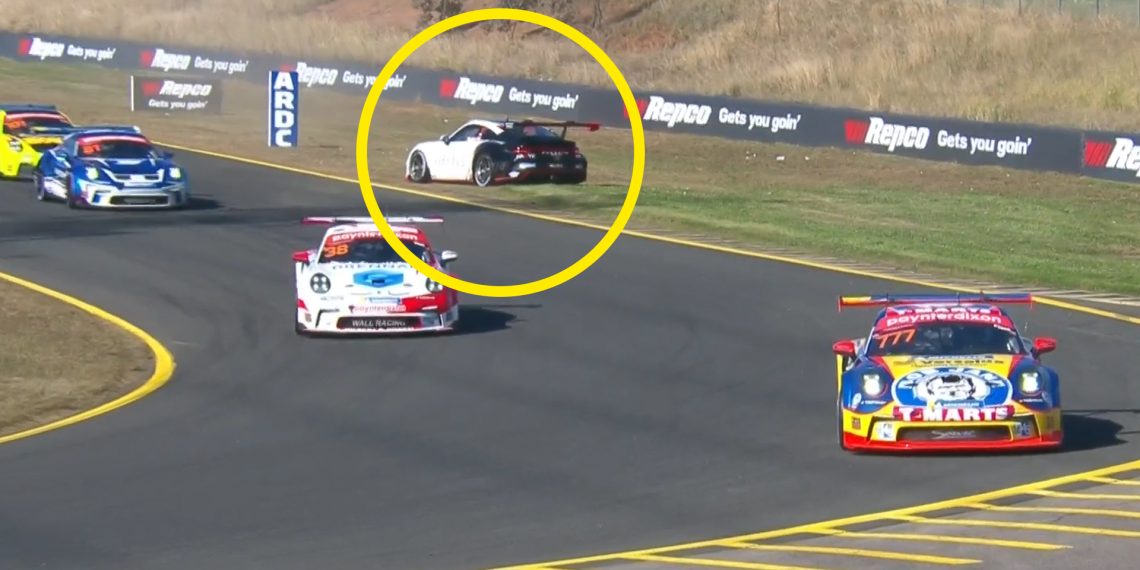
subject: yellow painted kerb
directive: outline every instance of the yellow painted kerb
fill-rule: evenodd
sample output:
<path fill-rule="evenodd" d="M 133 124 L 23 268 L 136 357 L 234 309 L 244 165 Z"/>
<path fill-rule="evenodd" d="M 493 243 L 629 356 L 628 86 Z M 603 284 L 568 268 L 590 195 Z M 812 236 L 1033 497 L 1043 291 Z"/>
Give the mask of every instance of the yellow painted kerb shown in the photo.
<path fill-rule="evenodd" d="M 71 296 L 35 283 L 0 271 L 0 279 L 19 285 L 71 305 L 129 332 L 144 342 L 152 352 L 155 360 L 154 371 L 147 381 L 137 388 L 119 398 L 96 407 L 50 423 L 16 433 L 0 437 L 0 444 L 19 440 L 79 423 L 107 413 L 132 403 L 153 392 L 162 386 L 172 377 L 175 367 L 175 362 L 169 350 L 147 332 L 117 316 L 102 309 Z"/>

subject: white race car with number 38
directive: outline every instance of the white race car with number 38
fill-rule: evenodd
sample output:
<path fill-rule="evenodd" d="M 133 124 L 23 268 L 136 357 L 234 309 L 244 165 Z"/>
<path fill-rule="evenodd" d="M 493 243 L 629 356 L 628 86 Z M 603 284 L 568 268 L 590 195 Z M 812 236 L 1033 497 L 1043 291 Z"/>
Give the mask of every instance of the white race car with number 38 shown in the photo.
<path fill-rule="evenodd" d="M 298 334 L 321 333 L 347 334 L 358 333 L 400 333 L 454 330 L 459 320 L 459 293 L 428 278 L 399 256 L 369 217 L 309 217 L 302 221 L 307 224 L 330 225 L 317 249 L 294 252 L 296 291 L 296 316 L 295 329 Z M 435 251 L 423 230 L 410 224 L 443 222 L 441 218 L 413 217 L 391 217 L 386 219 L 395 234 L 411 252 L 430 266 L 448 275 L 447 266 L 459 257 L 454 251 Z"/>

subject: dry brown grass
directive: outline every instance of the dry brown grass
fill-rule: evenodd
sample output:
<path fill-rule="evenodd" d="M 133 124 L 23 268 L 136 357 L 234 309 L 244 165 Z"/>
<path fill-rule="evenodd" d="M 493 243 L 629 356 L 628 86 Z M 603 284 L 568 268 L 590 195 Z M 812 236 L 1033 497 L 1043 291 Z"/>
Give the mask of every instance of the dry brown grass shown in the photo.
<path fill-rule="evenodd" d="M 115 399 L 141 384 L 153 370 L 153 357 L 145 345 L 132 335 L 72 306 L 7 281 L 0 280 L 0 324 L 0 394 L 0 437 L 55 421 Z"/>
<path fill-rule="evenodd" d="M 777 0 L 607 0 L 605 25 L 588 32 L 607 48 L 635 87 L 781 99 L 937 115 L 1109 128 L 1140 129 L 1140 50 L 1131 49 L 1140 39 L 1140 27 L 1124 18 L 1074 19 L 1041 10 L 1018 16 L 1015 8 L 982 9 L 979 2 L 928 0 L 783 0 L 777 15 Z M 184 43 L 197 46 L 343 58 L 382 63 L 410 34 L 416 15 L 409 0 L 147 0 L 89 0 L 81 3 L 8 0 L 0 16 L 0 28 Z M 452 33 L 423 47 L 408 63 L 457 70 L 516 74 L 606 86 L 606 75 L 569 41 L 546 34 L 520 34 L 519 40 L 478 30 Z M 567 19 L 583 28 L 587 25 L 589 0 L 579 0 L 578 9 Z M 467 0 L 472 9 L 496 4 L 493 0 Z"/>

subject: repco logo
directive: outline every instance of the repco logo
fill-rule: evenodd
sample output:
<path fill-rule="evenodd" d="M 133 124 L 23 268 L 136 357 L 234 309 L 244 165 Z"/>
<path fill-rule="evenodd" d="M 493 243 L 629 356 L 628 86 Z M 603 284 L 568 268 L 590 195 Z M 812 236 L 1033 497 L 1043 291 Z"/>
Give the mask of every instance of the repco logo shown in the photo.
<path fill-rule="evenodd" d="M 188 83 L 183 83 L 170 80 L 165 80 L 159 92 L 160 95 L 174 97 L 181 99 L 187 97 L 208 97 L 212 91 L 213 86 L 210 84 Z"/>
<path fill-rule="evenodd" d="M 845 125 L 845 131 L 846 139 L 849 144 L 862 144 L 885 147 L 890 153 L 898 148 L 921 150 L 926 148 L 930 137 L 930 130 L 926 127 L 886 123 L 881 117 L 871 117 L 869 121 L 859 120 L 846 120 Z"/>
<path fill-rule="evenodd" d="M 167 52 L 160 48 L 153 50 L 144 50 L 140 55 L 140 62 L 143 67 L 162 69 L 167 72 L 173 69 L 185 71 L 189 69 L 192 61 L 191 55 Z"/>
<path fill-rule="evenodd" d="M 300 60 L 295 68 L 298 73 L 298 82 L 309 87 L 316 85 L 333 86 L 336 84 L 339 70 L 335 68 L 327 68 L 311 66 Z"/>
<path fill-rule="evenodd" d="M 1136 145 L 1132 138 L 1124 137 L 1116 137 L 1114 141 L 1096 140 L 1089 139 L 1085 141 L 1084 154 L 1084 165 L 1087 167 L 1127 171 L 1140 177 L 1140 146 Z"/>
<path fill-rule="evenodd" d="M 502 85 L 498 84 L 485 83 L 474 81 L 467 77 L 463 76 L 457 82 L 453 79 L 442 79 L 440 85 L 440 95 L 444 98 L 450 98 L 467 101 L 472 105 L 479 103 L 500 103 L 506 88 Z"/>
<path fill-rule="evenodd" d="M 54 42 L 46 41 L 38 37 L 34 37 L 30 39 L 22 39 L 19 44 L 19 52 L 23 55 L 30 57 L 37 57 L 42 60 L 49 58 L 60 58 L 64 55 L 65 49 L 65 44 L 58 42 Z"/>
<path fill-rule="evenodd" d="M 644 120 L 664 123 L 671 128 L 678 123 L 689 125 L 706 125 L 711 117 L 712 107 L 705 105 L 678 103 L 670 102 L 659 96 L 651 96 L 643 115 Z"/>

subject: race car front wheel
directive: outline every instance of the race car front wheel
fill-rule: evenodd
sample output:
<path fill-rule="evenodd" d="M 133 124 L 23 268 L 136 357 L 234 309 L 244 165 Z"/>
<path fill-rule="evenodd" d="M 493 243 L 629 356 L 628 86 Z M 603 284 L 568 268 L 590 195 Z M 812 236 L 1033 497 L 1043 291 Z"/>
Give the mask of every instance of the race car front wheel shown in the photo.
<path fill-rule="evenodd" d="M 47 193 L 44 184 L 42 173 L 36 172 L 33 175 L 33 182 L 36 193 L 36 200 L 44 202 L 49 201 L 50 197 Z"/>
<path fill-rule="evenodd" d="M 430 173 L 424 156 L 421 152 L 417 151 L 410 157 L 409 172 L 410 178 L 413 182 L 420 183 L 424 183 L 430 181 Z"/>
<path fill-rule="evenodd" d="M 840 400 L 837 396 L 836 405 L 837 435 L 839 447 L 845 451 L 851 451 L 844 443 L 844 426 L 842 409 Z"/>
<path fill-rule="evenodd" d="M 81 209 L 81 205 L 77 194 L 74 187 L 74 182 L 69 176 L 65 181 L 64 186 L 66 189 L 66 202 L 68 207 L 72 209 Z"/>

